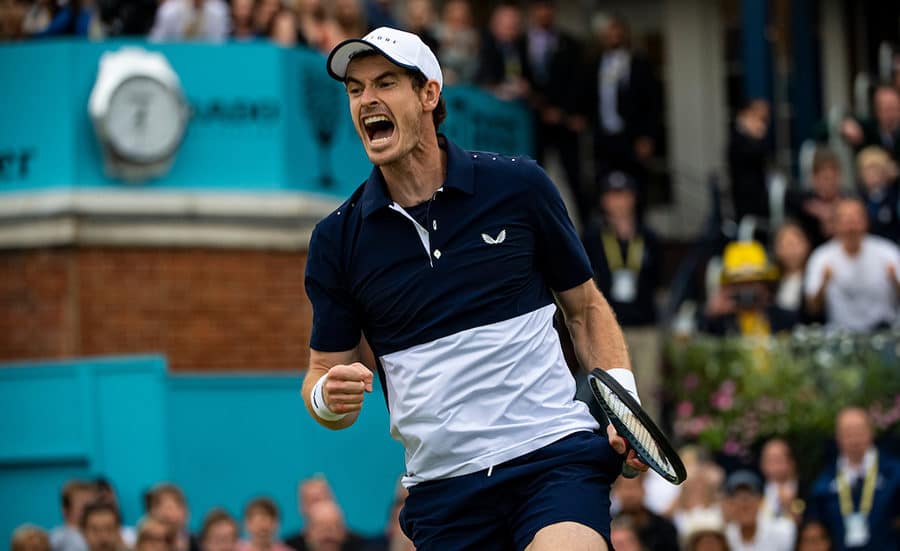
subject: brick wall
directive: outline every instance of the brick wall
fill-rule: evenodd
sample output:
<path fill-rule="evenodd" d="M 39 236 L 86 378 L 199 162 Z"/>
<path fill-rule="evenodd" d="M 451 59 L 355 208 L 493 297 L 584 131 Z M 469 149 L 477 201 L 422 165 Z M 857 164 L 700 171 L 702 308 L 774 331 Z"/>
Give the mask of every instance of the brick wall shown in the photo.
<path fill-rule="evenodd" d="M 173 370 L 272 370 L 306 368 L 311 309 L 302 285 L 306 253 L 193 249 L 105 248 L 64 248 L 33 251 L 0 251 L 0 361 L 23 359 L 158 352 L 166 354 Z"/>

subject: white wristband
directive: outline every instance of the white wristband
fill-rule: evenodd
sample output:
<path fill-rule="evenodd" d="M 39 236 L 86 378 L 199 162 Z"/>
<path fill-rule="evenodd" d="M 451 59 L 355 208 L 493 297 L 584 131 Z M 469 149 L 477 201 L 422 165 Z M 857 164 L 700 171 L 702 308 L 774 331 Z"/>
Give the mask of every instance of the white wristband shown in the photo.
<path fill-rule="evenodd" d="M 312 390 L 311 399 L 312 409 L 319 418 L 326 421 L 336 421 L 345 417 L 348 413 L 339 414 L 334 412 L 329 409 L 325 402 L 323 386 L 327 378 L 327 374 L 319 379 Z"/>
<path fill-rule="evenodd" d="M 637 402 L 640 406 L 641 401 L 638 395 L 635 378 L 632 371 L 624 368 L 614 368 L 607 370 L 607 373 L 615 379 L 619 384 L 625 388 L 628 392 Z"/>

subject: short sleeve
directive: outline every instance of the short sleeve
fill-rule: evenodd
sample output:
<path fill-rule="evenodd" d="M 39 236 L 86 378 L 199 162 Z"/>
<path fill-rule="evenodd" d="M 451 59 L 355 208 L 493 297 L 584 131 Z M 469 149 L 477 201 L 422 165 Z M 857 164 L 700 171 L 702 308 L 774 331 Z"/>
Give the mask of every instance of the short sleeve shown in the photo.
<path fill-rule="evenodd" d="M 530 185 L 528 191 L 536 229 L 536 243 L 538 262 L 538 267 L 554 291 L 561 292 L 582 284 L 593 277 L 593 273 L 590 262 L 576 231 L 557 188 L 540 167 L 534 164 L 529 175 Z"/>
<path fill-rule="evenodd" d="M 361 328 L 354 302 L 345 284 L 346 278 L 340 269 L 339 254 L 340 248 L 328 239 L 321 227 L 317 225 L 310 240 L 305 275 L 305 288 L 313 308 L 313 322 L 310 340 L 310 348 L 321 352 L 339 352 L 354 349 L 361 339 Z"/>

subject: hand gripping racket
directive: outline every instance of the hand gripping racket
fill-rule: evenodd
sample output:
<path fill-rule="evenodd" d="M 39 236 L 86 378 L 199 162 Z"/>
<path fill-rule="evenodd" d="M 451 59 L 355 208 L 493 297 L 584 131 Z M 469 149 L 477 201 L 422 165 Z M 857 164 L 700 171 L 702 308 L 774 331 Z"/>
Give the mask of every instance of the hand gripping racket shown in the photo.
<path fill-rule="evenodd" d="M 676 485 L 684 481 L 686 477 L 686 470 L 679 456 L 664 434 L 630 394 L 611 376 L 602 369 L 594 369 L 588 375 L 588 383 L 595 400 L 616 430 L 631 446 L 641 460 L 665 479 Z M 628 475 L 627 469 L 623 469 L 623 474 Z"/>

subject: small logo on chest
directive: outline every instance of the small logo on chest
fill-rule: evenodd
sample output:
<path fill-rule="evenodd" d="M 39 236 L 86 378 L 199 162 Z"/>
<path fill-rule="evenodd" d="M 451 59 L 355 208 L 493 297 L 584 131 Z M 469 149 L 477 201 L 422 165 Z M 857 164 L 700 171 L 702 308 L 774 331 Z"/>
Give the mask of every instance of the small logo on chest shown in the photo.
<path fill-rule="evenodd" d="M 497 245 L 505 241 L 506 237 L 506 230 L 504 229 L 499 232 L 496 237 L 492 237 L 486 233 L 482 233 L 481 236 L 484 242 L 491 245 Z"/>

